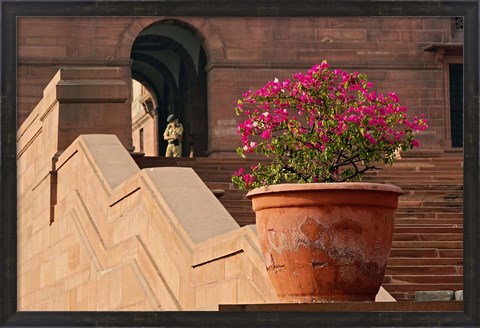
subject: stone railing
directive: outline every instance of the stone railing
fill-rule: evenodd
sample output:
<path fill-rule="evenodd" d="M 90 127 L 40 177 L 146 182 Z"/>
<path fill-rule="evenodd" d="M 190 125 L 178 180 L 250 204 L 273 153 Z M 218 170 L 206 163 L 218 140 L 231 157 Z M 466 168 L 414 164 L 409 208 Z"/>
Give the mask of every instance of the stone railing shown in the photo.
<path fill-rule="evenodd" d="M 114 135 L 82 135 L 59 158 L 55 167 L 57 174 L 57 203 L 55 207 L 55 220 L 50 229 L 57 225 L 61 231 L 69 231 L 77 236 L 80 251 L 90 259 L 80 271 L 90 268 L 90 279 L 86 282 L 95 286 L 95 296 L 86 307 L 100 309 L 173 310 L 215 309 L 219 303 L 254 303 L 275 302 L 275 297 L 267 278 L 255 233 L 251 227 L 240 228 L 214 196 L 192 170 L 187 168 L 158 168 L 139 170 L 131 157 Z"/>
<path fill-rule="evenodd" d="M 127 151 L 131 138 L 129 107 L 124 105 L 129 96 L 127 73 L 114 69 L 64 69 L 59 72 L 45 90 L 45 96 L 18 131 L 19 235 L 19 308 L 23 310 L 173 310 L 216 309 L 219 303 L 243 303 L 274 302 L 276 298 L 266 275 L 254 227 L 240 228 L 211 192 L 191 169 L 173 168 L 159 168 L 140 170 Z"/>

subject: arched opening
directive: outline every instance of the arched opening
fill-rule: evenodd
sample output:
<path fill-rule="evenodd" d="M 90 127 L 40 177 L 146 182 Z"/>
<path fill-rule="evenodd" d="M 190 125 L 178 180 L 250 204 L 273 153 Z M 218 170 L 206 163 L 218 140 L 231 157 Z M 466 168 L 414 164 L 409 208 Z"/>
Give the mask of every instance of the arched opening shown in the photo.
<path fill-rule="evenodd" d="M 207 59 L 202 46 L 202 41 L 195 34 L 193 28 L 179 21 L 169 20 L 153 24 L 143 30 L 136 38 L 131 50 L 132 68 L 132 78 L 142 85 L 144 94 L 140 94 L 137 101 L 145 111 L 151 117 L 136 120 L 133 127 L 134 138 L 138 143 L 141 138 L 135 138 L 135 133 L 142 133 L 141 142 L 154 142 L 154 155 L 164 156 L 167 144 L 163 139 L 163 133 L 167 124 L 166 119 L 169 114 L 175 114 L 184 128 L 182 156 L 205 156 L 207 149 L 208 138 L 207 115 L 207 83 L 205 67 Z M 143 129 L 144 125 L 148 125 L 150 121 L 155 127 L 151 131 L 152 136 L 148 137 Z M 141 144 L 139 148 L 144 148 Z"/>

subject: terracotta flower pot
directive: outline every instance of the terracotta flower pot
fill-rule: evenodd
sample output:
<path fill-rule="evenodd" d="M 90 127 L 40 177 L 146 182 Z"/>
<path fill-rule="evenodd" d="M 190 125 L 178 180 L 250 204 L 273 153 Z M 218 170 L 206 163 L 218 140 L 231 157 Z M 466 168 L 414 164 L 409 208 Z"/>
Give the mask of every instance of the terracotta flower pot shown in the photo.
<path fill-rule="evenodd" d="M 288 302 L 374 301 L 380 287 L 384 274 L 392 243 L 394 223 L 394 212 L 398 204 L 398 197 L 402 194 L 402 190 L 396 186 L 372 183 L 343 183 L 283 184 L 254 189 L 246 195 L 252 200 L 252 205 L 255 212 L 258 233 L 269 276 L 280 300 Z"/>

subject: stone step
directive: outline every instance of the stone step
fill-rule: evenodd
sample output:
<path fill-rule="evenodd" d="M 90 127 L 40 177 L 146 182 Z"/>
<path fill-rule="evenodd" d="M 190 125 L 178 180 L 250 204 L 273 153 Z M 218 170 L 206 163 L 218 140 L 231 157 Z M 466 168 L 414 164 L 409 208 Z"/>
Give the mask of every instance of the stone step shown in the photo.
<path fill-rule="evenodd" d="M 457 190 L 436 190 L 438 189 L 432 190 L 409 190 L 403 189 L 404 194 L 401 197 L 413 199 L 416 197 L 428 197 L 436 199 L 447 199 L 452 200 L 459 199 L 463 199 L 463 189 Z"/>
<path fill-rule="evenodd" d="M 175 158 L 153 157 L 134 157 L 135 161 L 142 167 L 165 166 L 181 166 L 192 167 L 200 169 L 209 169 L 220 170 L 225 169 L 232 170 L 236 170 L 241 167 L 247 170 L 253 165 L 260 163 L 265 164 L 270 162 L 266 160 L 261 160 L 234 158 L 204 158 L 200 157 L 194 158 Z M 400 160 L 396 162 L 394 166 L 376 165 L 379 169 L 366 172 L 366 176 L 373 176 L 398 172 L 402 175 L 406 175 L 410 172 L 427 173 L 432 172 L 436 172 L 448 174 L 462 175 L 463 167 L 463 161 L 438 160 L 434 161 L 410 160 Z"/>
<path fill-rule="evenodd" d="M 413 275 L 439 275 L 443 276 L 452 275 L 463 275 L 463 265 L 415 265 L 409 264 L 411 265 L 394 266 L 388 265 L 386 271 L 386 275 L 390 276 Z"/>
<path fill-rule="evenodd" d="M 463 179 L 459 176 L 437 174 L 432 176 L 423 175 L 417 175 L 403 176 L 394 174 L 396 175 L 386 176 L 385 175 L 373 177 L 366 177 L 361 181 L 368 182 L 373 182 L 397 185 L 401 186 L 401 187 L 414 184 L 418 184 L 425 185 L 433 183 L 446 183 L 463 184 Z M 207 181 L 216 181 L 221 178 L 229 182 L 235 170 L 210 170 L 195 168 L 194 169 L 196 173 Z"/>
<path fill-rule="evenodd" d="M 149 156 L 142 156 L 136 153 L 135 158 L 141 160 L 152 160 L 168 162 L 190 162 L 207 163 L 212 162 L 216 163 L 221 162 L 221 163 L 236 162 L 234 163 L 243 162 L 264 162 L 268 164 L 269 160 L 258 156 L 256 157 L 250 156 L 243 158 L 235 156 L 236 157 L 188 157 L 172 158 Z M 397 166 L 410 164 L 411 165 L 415 164 L 423 166 L 441 163 L 456 163 L 463 164 L 463 157 L 456 158 L 450 157 L 437 157 L 433 158 L 419 157 L 410 157 L 408 158 L 402 158 L 397 160 L 393 166 L 393 167 Z M 389 164 L 377 163 L 376 166 L 383 167 L 392 167 Z"/>
<path fill-rule="evenodd" d="M 463 170 L 463 161 L 433 161 L 426 162 L 418 161 L 412 161 L 400 160 L 395 162 L 393 166 L 383 165 L 384 166 L 377 165 L 377 170 L 368 171 L 367 170 L 368 174 L 376 174 L 377 172 L 404 171 L 416 172 L 434 170 L 438 170 L 458 172 Z"/>
<path fill-rule="evenodd" d="M 426 219 L 430 218 L 434 219 L 445 218 L 452 218 L 463 219 L 463 205 L 441 206 L 436 207 L 432 206 L 418 207 L 413 207 L 399 204 L 395 214 L 398 220 L 402 219 L 415 218 L 419 219 L 421 218 Z M 251 200 L 247 199 L 245 194 L 236 194 L 232 195 L 228 189 L 220 188 L 209 188 L 213 190 L 223 189 L 224 194 L 221 199 L 221 201 L 224 206 L 239 210 L 251 207 Z"/>
<path fill-rule="evenodd" d="M 463 249 L 448 249 L 426 248 L 420 248 L 392 247 L 390 255 L 390 258 L 398 257 L 419 258 L 425 258 L 423 257 L 432 258 L 436 257 L 443 258 L 441 257 L 448 258 L 463 258 Z"/>
<path fill-rule="evenodd" d="M 406 206 L 401 206 L 401 204 L 399 204 L 399 206 L 396 211 L 397 214 L 414 213 L 415 215 L 420 214 L 437 213 L 448 214 L 452 213 L 454 214 L 459 213 L 463 213 L 463 206 L 437 206 L 439 207 L 431 206 L 414 207 Z"/>
<path fill-rule="evenodd" d="M 395 223 L 399 223 L 398 219 L 399 220 L 406 217 L 410 217 L 415 214 L 417 217 L 414 222 L 418 222 L 420 225 L 420 219 L 425 218 L 430 218 L 434 220 L 438 220 L 442 218 L 448 218 L 459 219 L 457 224 L 462 224 L 462 220 L 463 214 L 458 212 L 458 215 L 454 213 L 412 213 L 411 212 L 407 213 L 403 213 L 399 212 L 401 213 L 396 213 L 395 219 Z M 225 208 L 234 216 L 238 215 L 240 216 L 247 213 L 253 213 L 252 206 L 248 203 L 234 204 L 230 203 L 230 204 L 222 202 L 222 199 L 220 199 Z"/>
<path fill-rule="evenodd" d="M 455 258 L 423 257 L 417 258 L 405 257 L 389 257 L 387 268 L 391 266 L 394 267 L 417 266 L 421 265 L 426 266 L 430 265 L 433 266 L 463 266 L 463 258 Z"/>
<path fill-rule="evenodd" d="M 463 241 L 463 233 L 421 233 L 417 231 L 413 233 L 400 233 L 397 231 L 395 231 L 394 238 L 395 241 L 434 241 L 438 242 L 453 241 Z"/>
<path fill-rule="evenodd" d="M 245 198 L 247 191 L 241 190 L 239 190 L 233 187 L 233 185 L 233 183 L 229 182 L 227 183 L 223 183 L 223 185 L 227 188 L 225 188 L 228 192 L 231 197 L 238 197 Z M 229 185 L 230 187 L 231 185 L 232 189 L 228 189 Z M 209 183 L 210 182 L 206 182 L 207 186 Z"/>
<path fill-rule="evenodd" d="M 420 284 L 427 284 L 425 283 L 434 284 L 434 283 L 441 284 L 462 284 L 463 280 L 463 274 L 445 275 L 426 275 L 428 274 L 422 275 L 398 275 L 391 276 L 393 275 L 385 275 L 382 283 L 390 283 L 394 284 L 397 283 Z"/>
<path fill-rule="evenodd" d="M 406 177 L 400 177 L 396 176 L 392 177 L 378 176 L 380 177 L 372 177 L 363 179 L 362 181 L 367 182 L 373 182 L 378 183 L 391 184 L 399 186 L 403 189 L 403 186 L 415 184 L 427 185 L 431 185 L 433 183 L 443 184 L 448 183 L 459 185 L 463 183 L 463 180 L 461 180 L 456 177 L 451 177 L 447 176 L 443 177 L 434 176 L 430 177 L 426 176 Z"/>
<path fill-rule="evenodd" d="M 446 219 L 430 218 L 413 218 L 410 217 L 406 218 L 395 218 L 395 226 L 399 228 L 408 228 L 413 229 L 416 227 L 423 229 L 437 228 L 444 229 L 453 229 L 455 228 L 462 229 L 463 225 L 463 219 L 461 218 Z M 228 209 L 231 215 L 235 218 L 239 218 L 250 217 L 254 219 L 254 212 L 250 208 L 247 210 L 241 210 L 239 211 Z"/>
<path fill-rule="evenodd" d="M 452 148 L 454 147 L 439 149 L 430 149 L 421 147 L 423 148 L 413 149 L 402 152 L 401 153 L 402 158 L 408 157 L 412 157 L 416 158 L 421 157 L 433 157 L 435 158 L 440 157 L 444 157 L 448 156 L 454 158 L 458 158 L 463 156 L 463 148 Z"/>
<path fill-rule="evenodd" d="M 239 219 L 235 221 L 240 225 L 238 226 L 244 227 L 242 226 L 252 225 L 256 223 L 255 220 L 255 219 L 250 218 L 248 219 Z"/>
<path fill-rule="evenodd" d="M 243 211 L 240 213 L 234 210 L 228 209 L 227 207 L 228 212 L 236 219 L 243 219 L 247 218 L 250 219 L 255 219 L 255 213 L 252 211 L 254 210 L 247 211 Z"/>
<path fill-rule="evenodd" d="M 411 226 L 399 225 L 397 222 L 394 229 L 396 235 L 403 235 L 407 236 L 411 234 L 413 235 L 422 234 L 423 236 L 430 235 L 438 235 L 440 236 L 446 234 L 450 235 L 450 234 L 458 236 L 458 235 L 463 236 L 463 227 L 454 227 L 448 226 L 448 227 L 428 225 L 423 226 L 416 224 Z"/>
<path fill-rule="evenodd" d="M 377 166 L 376 170 L 367 171 L 366 175 L 367 174 L 381 174 L 385 172 L 399 171 L 400 172 L 423 172 L 442 171 L 463 172 L 463 162 L 454 161 L 450 162 L 414 162 L 398 161 L 392 166 Z"/>
<path fill-rule="evenodd" d="M 399 205 L 398 209 L 403 209 L 413 211 L 424 209 L 426 211 L 437 208 L 442 209 L 442 213 L 444 208 L 449 209 L 454 209 L 463 210 L 463 202 L 459 201 L 450 201 L 440 200 L 436 201 L 428 200 L 411 200 L 399 199 Z M 247 193 L 233 193 L 228 190 L 225 192 L 230 196 L 227 200 L 224 196 L 225 204 L 233 204 L 237 202 L 244 202 L 250 204 L 250 200 L 245 197 Z"/>
<path fill-rule="evenodd" d="M 255 224 L 256 222 L 255 216 L 253 215 L 238 216 L 234 216 L 232 215 L 237 223 L 241 226 L 247 225 L 250 224 Z"/>
<path fill-rule="evenodd" d="M 395 227 L 409 227 L 416 226 L 420 227 L 435 226 L 440 228 L 443 227 L 450 227 L 454 228 L 463 227 L 463 217 L 453 218 L 440 218 L 428 217 L 420 218 L 409 216 L 403 217 L 395 217 Z"/>
<path fill-rule="evenodd" d="M 458 182 L 445 182 L 432 184 L 428 183 L 417 183 L 414 181 L 410 183 L 404 183 L 396 185 L 400 187 L 405 191 L 419 191 L 423 192 L 428 191 L 435 191 L 439 192 L 448 191 L 446 192 L 455 191 L 463 191 L 463 183 L 459 184 Z"/>
<path fill-rule="evenodd" d="M 403 292 L 389 291 L 390 295 L 398 301 L 414 301 L 415 299 L 415 293 L 409 292 Z"/>
<path fill-rule="evenodd" d="M 453 208 L 449 207 L 441 208 L 443 207 L 435 208 L 418 208 L 418 210 L 406 207 L 398 207 L 395 213 L 395 217 L 400 218 L 411 217 L 413 216 L 417 218 L 463 218 L 463 208 Z"/>
<path fill-rule="evenodd" d="M 229 192 L 229 193 L 233 191 L 234 190 L 230 190 L 233 188 L 233 183 L 229 182 L 207 182 L 209 181 L 205 182 L 206 186 L 210 189 L 222 189 Z M 236 193 L 236 190 L 235 191 Z"/>
<path fill-rule="evenodd" d="M 396 218 L 410 218 L 415 215 L 415 218 L 422 219 L 463 219 L 463 213 L 460 211 L 456 213 L 446 213 L 440 212 L 442 213 L 428 212 L 423 213 L 419 212 L 412 212 L 410 211 L 406 212 L 398 211 L 394 214 Z"/>
<path fill-rule="evenodd" d="M 446 191 L 446 190 L 439 192 L 431 192 L 427 191 L 421 192 L 415 191 L 403 190 L 404 194 L 399 197 L 399 202 L 413 202 L 417 201 L 426 202 L 430 202 L 434 203 L 439 202 L 446 202 L 454 204 L 463 204 L 463 190 L 453 191 Z"/>
<path fill-rule="evenodd" d="M 415 301 L 425 302 L 436 301 L 444 301 L 442 302 L 456 300 L 456 293 L 458 298 L 460 295 L 454 291 L 418 291 L 416 292 L 415 293 Z M 458 291 L 462 293 L 462 299 L 463 297 L 463 291 Z"/>
<path fill-rule="evenodd" d="M 413 200 L 407 199 L 400 197 L 399 200 L 399 206 L 403 207 L 420 208 L 418 207 L 425 208 L 450 207 L 459 208 L 463 208 L 463 202 L 456 200 L 444 200 L 446 199 L 440 200 Z"/>
<path fill-rule="evenodd" d="M 415 166 L 406 166 L 396 165 L 395 167 L 376 170 L 373 170 L 365 172 L 364 177 L 369 178 L 384 176 L 393 176 L 398 175 L 403 177 L 416 176 L 433 176 L 437 175 L 442 176 L 457 176 L 461 179 L 463 179 L 463 168 L 455 166 L 437 165 L 423 167 Z M 260 163 L 264 165 L 269 164 L 264 162 L 227 162 L 217 161 L 209 163 L 203 163 L 195 161 L 177 161 L 153 160 L 138 160 L 137 163 L 142 167 L 169 166 L 175 166 L 190 167 L 201 170 L 224 171 L 237 171 L 240 167 L 247 171 L 251 169 L 251 167 Z"/>
<path fill-rule="evenodd" d="M 149 167 L 172 166 L 180 166 L 196 168 L 218 169 L 227 168 L 232 170 L 236 170 L 242 167 L 246 169 L 259 163 L 268 163 L 268 161 L 262 160 L 252 160 L 237 158 L 233 159 L 225 158 L 208 158 L 204 157 L 188 158 L 185 157 L 179 158 L 151 157 L 139 157 L 134 159 L 139 167 Z"/>
<path fill-rule="evenodd" d="M 444 249 L 463 249 L 463 241 L 397 241 L 393 240 L 392 248 L 396 249 L 403 248 L 419 248 L 425 249 L 429 248 Z"/>
<path fill-rule="evenodd" d="M 206 170 L 197 168 L 193 168 L 196 173 L 201 177 L 205 179 L 205 181 L 218 181 L 219 178 L 221 178 L 226 182 L 231 182 L 232 178 L 235 172 L 235 170 Z M 245 173 L 249 173 L 251 172 L 247 172 Z"/>
<path fill-rule="evenodd" d="M 407 202 L 431 202 L 433 206 L 436 202 L 441 202 L 459 204 L 463 204 L 463 191 L 453 191 L 449 193 L 443 192 L 438 192 L 430 193 L 429 191 L 421 192 L 414 192 L 416 191 L 409 192 L 404 190 L 404 194 L 399 197 L 400 204 L 407 204 Z M 247 192 L 245 191 L 234 189 L 228 189 L 229 187 L 233 188 L 233 184 L 229 182 L 224 182 L 223 188 L 228 190 L 230 195 L 234 198 L 237 197 L 244 198 Z M 206 184 L 208 185 L 212 182 L 208 182 Z"/>
<path fill-rule="evenodd" d="M 253 208 L 252 210 L 251 202 L 247 203 L 246 203 L 242 201 L 242 203 L 230 203 L 223 206 L 228 209 L 231 213 L 235 213 L 236 215 L 240 215 L 253 213 Z"/>
<path fill-rule="evenodd" d="M 230 201 L 231 203 L 238 202 L 242 203 L 244 202 L 248 202 L 250 205 L 252 201 L 246 198 L 246 194 L 236 194 L 232 192 L 230 191 L 232 190 L 227 190 L 226 189 L 225 194 L 222 198 L 222 200 L 226 202 L 228 204 Z"/>
<path fill-rule="evenodd" d="M 407 283 L 403 283 L 395 281 L 391 283 L 382 283 L 382 286 L 390 293 L 396 293 L 403 292 L 414 293 L 420 290 L 424 291 L 447 290 L 451 291 L 455 290 L 459 290 L 463 289 L 463 283 L 423 283 L 419 284 Z"/>
<path fill-rule="evenodd" d="M 413 177 L 445 177 L 455 177 L 463 181 L 463 170 L 460 168 L 439 167 L 417 168 L 419 167 L 411 168 L 399 168 L 395 167 L 390 169 L 371 171 L 365 172 L 364 176 L 365 178 L 388 177 L 400 177 L 404 178 Z"/>
<path fill-rule="evenodd" d="M 408 185 L 408 189 L 404 186 L 398 185 L 397 186 L 401 187 L 404 194 L 399 197 L 418 196 L 441 196 L 447 199 L 456 199 L 463 196 L 463 186 L 458 184 L 446 185 L 438 184 L 440 185 L 423 185 Z M 246 191 L 239 190 L 234 187 L 232 182 L 229 179 L 228 181 L 220 182 L 222 183 L 233 191 L 246 194 Z M 207 185 L 212 182 L 206 181 L 205 182 Z"/>

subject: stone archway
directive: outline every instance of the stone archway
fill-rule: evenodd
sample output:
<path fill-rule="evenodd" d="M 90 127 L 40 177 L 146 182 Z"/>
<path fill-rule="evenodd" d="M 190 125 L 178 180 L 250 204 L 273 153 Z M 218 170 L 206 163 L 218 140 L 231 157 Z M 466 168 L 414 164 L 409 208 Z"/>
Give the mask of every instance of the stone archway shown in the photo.
<path fill-rule="evenodd" d="M 176 20 L 164 20 L 152 24 L 142 30 L 137 36 L 132 46 L 130 57 L 132 61 L 132 78 L 141 83 L 150 93 L 155 108 L 149 113 L 154 121 L 156 138 L 156 153 L 161 156 L 164 154 L 166 144 L 163 140 L 163 132 L 166 126 L 166 117 L 170 114 L 175 114 L 184 127 L 183 150 L 182 156 L 187 156 L 193 152 L 194 156 L 205 156 L 208 145 L 207 88 L 207 80 L 205 68 L 208 60 L 202 45 L 203 41 L 196 36 L 196 32 L 189 24 Z M 142 123 L 138 123 L 139 129 Z"/>

